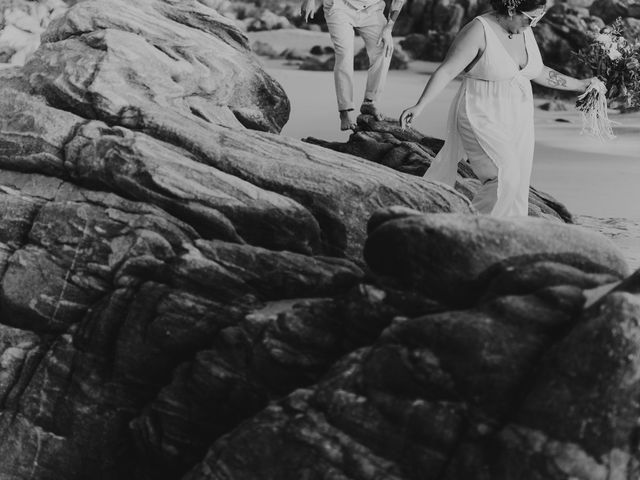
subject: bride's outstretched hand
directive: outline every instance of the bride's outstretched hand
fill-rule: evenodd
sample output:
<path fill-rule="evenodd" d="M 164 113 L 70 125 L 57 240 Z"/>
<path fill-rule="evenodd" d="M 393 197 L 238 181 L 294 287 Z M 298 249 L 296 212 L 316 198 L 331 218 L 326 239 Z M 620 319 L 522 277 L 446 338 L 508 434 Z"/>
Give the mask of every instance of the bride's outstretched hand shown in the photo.
<path fill-rule="evenodd" d="M 411 126 L 412 121 L 420 114 L 422 109 L 415 105 L 411 107 L 404 110 L 401 114 L 399 120 L 400 125 L 402 129 L 404 129 Z"/>
<path fill-rule="evenodd" d="M 584 90 L 585 92 L 592 84 L 596 86 L 596 88 L 602 88 L 598 86 L 603 83 L 598 77 L 590 77 L 592 78 L 585 79 L 583 80 Z"/>

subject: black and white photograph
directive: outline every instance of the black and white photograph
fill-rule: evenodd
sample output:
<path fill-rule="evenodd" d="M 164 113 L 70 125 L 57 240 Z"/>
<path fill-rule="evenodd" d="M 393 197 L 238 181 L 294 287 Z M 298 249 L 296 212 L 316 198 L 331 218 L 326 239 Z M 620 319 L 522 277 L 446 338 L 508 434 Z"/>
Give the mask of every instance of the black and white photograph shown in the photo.
<path fill-rule="evenodd" d="M 640 0 L 0 0 L 0 480 L 640 480 Z"/>

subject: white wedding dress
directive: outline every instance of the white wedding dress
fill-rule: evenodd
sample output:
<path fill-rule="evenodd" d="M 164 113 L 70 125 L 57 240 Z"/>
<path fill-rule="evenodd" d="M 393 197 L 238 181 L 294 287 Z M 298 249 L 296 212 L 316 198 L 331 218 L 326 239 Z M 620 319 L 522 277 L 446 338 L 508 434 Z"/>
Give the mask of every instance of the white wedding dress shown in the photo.
<path fill-rule="evenodd" d="M 451 186 L 455 184 L 458 162 L 468 158 L 473 169 L 474 162 L 491 161 L 498 170 L 497 181 L 484 183 L 473 200 L 473 204 L 480 212 L 498 216 L 528 216 L 528 198 L 534 146 L 533 94 L 530 81 L 541 73 L 543 66 L 541 55 L 531 29 L 527 28 L 523 33 L 527 54 L 527 62 L 522 69 L 508 52 L 487 20 L 480 16 L 475 19 L 481 22 L 485 30 L 486 47 L 481 57 L 464 76 L 461 87 L 453 101 L 449 114 L 445 144 L 425 174 L 425 179 L 443 182 Z"/>

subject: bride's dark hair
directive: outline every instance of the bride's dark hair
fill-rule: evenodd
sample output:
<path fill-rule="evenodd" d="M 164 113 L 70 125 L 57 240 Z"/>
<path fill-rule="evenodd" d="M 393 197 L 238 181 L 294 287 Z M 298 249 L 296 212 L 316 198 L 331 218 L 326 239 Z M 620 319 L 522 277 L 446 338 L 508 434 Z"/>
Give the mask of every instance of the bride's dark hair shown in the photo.
<path fill-rule="evenodd" d="M 523 0 L 517 5 L 516 11 L 530 11 L 545 6 L 547 2 L 546 0 Z M 508 15 L 509 9 L 504 0 L 490 0 L 490 3 L 493 9 L 498 13 L 504 15 Z"/>

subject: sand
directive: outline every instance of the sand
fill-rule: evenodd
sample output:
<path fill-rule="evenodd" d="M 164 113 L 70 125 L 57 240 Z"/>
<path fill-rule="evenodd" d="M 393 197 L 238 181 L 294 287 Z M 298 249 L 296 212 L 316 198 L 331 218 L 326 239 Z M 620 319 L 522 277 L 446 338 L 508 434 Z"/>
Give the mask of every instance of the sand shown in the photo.
<path fill-rule="evenodd" d="M 620 115 L 612 111 L 611 118 L 620 123 L 615 127 L 616 139 L 606 143 L 580 134 L 581 124 L 579 113 L 568 101 L 568 111 L 548 112 L 537 108 L 535 113 L 536 143 L 532 183 L 535 187 L 552 195 L 567 206 L 574 214 L 603 219 L 589 222 L 591 229 L 605 224 L 602 231 L 613 239 L 624 237 L 626 251 L 640 251 L 640 196 L 640 113 Z M 288 64 L 282 60 L 261 60 L 269 73 L 281 83 L 291 100 L 291 117 L 281 134 L 297 138 L 314 137 L 329 140 L 346 141 L 349 134 L 338 130 L 338 119 L 332 73 L 300 71 L 295 64 Z M 431 73 L 438 67 L 436 63 L 415 61 L 410 63 L 409 71 L 390 71 L 380 106 L 386 115 L 396 119 L 403 109 L 415 103 Z M 452 99 L 459 87 L 459 81 L 454 81 L 414 122 L 414 127 L 427 135 L 444 138 L 446 119 Z M 249 33 L 249 39 L 266 41 L 279 50 L 294 46 L 303 50 L 315 45 L 332 45 L 327 33 L 296 30 Z M 367 72 L 355 72 L 355 97 L 357 101 L 362 99 Z M 640 267 L 640 254 L 633 253 L 631 262 L 634 267 Z M 624 224 L 633 226 L 615 235 L 616 229 Z M 537 98 L 536 105 L 547 101 Z M 357 38 L 357 48 L 361 47 L 361 39 Z M 613 219 L 610 225 L 607 219 Z"/>

